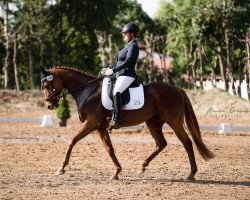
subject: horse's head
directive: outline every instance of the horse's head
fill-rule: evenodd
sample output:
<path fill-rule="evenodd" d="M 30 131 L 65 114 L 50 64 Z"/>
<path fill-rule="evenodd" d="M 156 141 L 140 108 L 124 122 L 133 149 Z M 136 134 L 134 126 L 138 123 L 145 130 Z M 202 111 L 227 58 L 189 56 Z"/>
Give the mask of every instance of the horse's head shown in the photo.
<path fill-rule="evenodd" d="M 54 74 L 53 73 L 53 72 L 47 70 L 43 67 L 41 67 L 41 86 L 44 91 L 44 95 L 46 103 L 47 108 L 51 110 L 58 107 L 59 105 L 60 94 L 63 88 L 63 84 L 61 79 Z"/>

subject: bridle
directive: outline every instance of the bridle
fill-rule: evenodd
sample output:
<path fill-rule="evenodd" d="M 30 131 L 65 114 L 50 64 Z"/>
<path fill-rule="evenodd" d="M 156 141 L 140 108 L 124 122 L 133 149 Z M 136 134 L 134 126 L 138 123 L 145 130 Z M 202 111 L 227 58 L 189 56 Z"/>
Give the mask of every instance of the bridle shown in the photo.
<path fill-rule="evenodd" d="M 65 95 L 61 95 L 59 91 L 54 87 L 54 84 L 53 79 L 54 79 L 53 75 L 52 75 L 48 73 L 46 77 L 42 78 L 41 80 L 42 90 L 43 88 L 43 82 L 47 80 L 51 89 L 52 89 L 52 93 L 49 97 L 45 99 L 45 101 L 50 102 L 53 106 L 58 107 L 58 100 L 64 96 Z"/>
<path fill-rule="evenodd" d="M 45 99 L 45 101 L 50 102 L 53 106 L 58 107 L 58 103 L 59 99 L 64 97 L 69 94 L 71 94 L 67 91 L 66 93 L 61 94 L 54 86 L 54 84 L 53 79 L 54 79 L 53 75 L 46 71 L 46 74 L 43 75 L 46 77 L 42 78 L 41 77 L 41 82 L 42 88 L 43 90 L 43 82 L 47 80 L 49 84 L 51 89 L 52 89 L 52 93 L 49 97 Z M 96 78 L 76 88 L 72 91 L 71 92 L 75 91 L 97 80 L 98 79 L 102 78 L 99 74 L 99 77 Z"/>

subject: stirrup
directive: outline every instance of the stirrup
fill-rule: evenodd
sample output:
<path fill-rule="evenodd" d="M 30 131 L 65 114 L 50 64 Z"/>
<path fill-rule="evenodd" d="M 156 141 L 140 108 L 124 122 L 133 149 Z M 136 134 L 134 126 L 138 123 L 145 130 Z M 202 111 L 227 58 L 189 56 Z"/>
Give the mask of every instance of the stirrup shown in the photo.
<path fill-rule="evenodd" d="M 119 129 L 121 127 L 120 123 L 114 120 L 114 116 L 110 117 L 107 117 L 107 121 L 109 122 L 109 125 L 107 129 L 111 131 L 114 127 L 114 129 Z"/>
<path fill-rule="evenodd" d="M 107 117 L 108 124 L 109 124 L 107 128 L 107 130 L 112 131 L 113 127 L 114 129 L 115 121 L 114 122 L 113 117 Z"/>

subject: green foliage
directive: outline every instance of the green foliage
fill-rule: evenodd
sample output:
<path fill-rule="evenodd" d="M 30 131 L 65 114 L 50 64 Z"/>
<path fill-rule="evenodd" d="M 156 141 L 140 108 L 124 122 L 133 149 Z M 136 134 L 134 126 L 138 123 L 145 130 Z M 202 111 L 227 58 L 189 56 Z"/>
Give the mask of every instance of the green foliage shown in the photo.
<path fill-rule="evenodd" d="M 147 30 L 155 35 L 167 35 L 167 44 L 166 53 L 174 59 L 172 62 L 174 74 L 178 74 L 186 73 L 191 70 L 196 73 L 203 75 L 211 73 L 212 69 L 211 65 L 218 60 L 218 47 L 220 44 L 222 51 L 220 55 L 226 62 L 226 67 L 233 73 L 241 73 L 246 63 L 247 57 L 245 49 L 245 39 L 247 30 L 250 26 L 250 20 L 248 20 L 250 15 L 250 2 L 245 0 L 174 0 L 170 1 L 160 0 L 161 4 L 155 19 L 151 19 L 142 9 L 140 4 L 135 0 L 57 0 L 53 1 L 49 0 L 42 0 L 38 1 L 28 0 L 5 0 L 11 4 L 9 15 L 9 33 L 11 37 L 9 51 L 10 52 L 9 61 L 10 87 L 15 88 L 14 72 L 12 60 L 13 56 L 13 33 L 17 33 L 18 39 L 17 57 L 18 75 L 21 89 L 28 89 L 31 87 L 29 62 L 31 53 L 34 67 L 34 78 L 37 89 L 40 87 L 39 66 L 41 64 L 48 67 L 52 66 L 61 65 L 73 66 L 89 72 L 97 74 L 100 67 L 100 60 L 97 49 L 98 45 L 95 30 L 104 31 L 108 34 L 112 34 L 113 47 L 115 54 L 124 44 L 120 32 L 123 26 L 130 21 L 134 21 L 140 26 L 141 32 L 139 40 L 143 43 L 144 34 Z M 4 59 L 5 53 L 3 34 L 0 35 L 0 57 Z M 3 15 L 0 11 L 0 32 L 3 33 Z M 3 88 L 3 70 L 0 70 L 0 88 Z M 220 72 L 219 64 L 218 63 L 215 70 L 216 74 Z M 3 11 L 4 7 L 3 1 L 0 1 L 0 9 Z M 201 58 L 202 60 L 203 70 L 199 67 Z M 0 68 L 2 69 L 4 63 L 0 61 Z M 147 71 L 143 74 L 140 77 L 146 76 Z"/>
<path fill-rule="evenodd" d="M 154 25 L 154 21 L 142 10 L 141 5 L 136 2 L 136 0 L 127 0 L 120 4 L 118 14 L 114 17 L 113 22 L 114 29 L 110 31 L 113 35 L 114 40 L 121 46 L 123 45 L 121 38 L 121 31 L 124 25 L 132 21 L 138 24 L 140 28 L 140 39 L 143 40 L 143 36 L 146 31 L 147 30 L 154 31 L 155 26 Z"/>
<path fill-rule="evenodd" d="M 66 119 L 70 118 L 70 111 L 67 99 L 66 100 L 66 96 L 62 97 L 59 101 L 59 106 L 57 110 L 57 117 L 60 119 Z"/>
<path fill-rule="evenodd" d="M 8 26 L 10 35 L 16 32 L 18 35 L 18 44 L 17 55 L 18 75 L 21 89 L 29 89 L 31 85 L 30 82 L 30 55 L 32 55 L 32 60 L 34 68 L 33 78 L 38 89 L 40 85 L 40 78 L 39 65 L 41 64 L 48 67 L 61 65 L 77 67 L 86 71 L 97 74 L 99 70 L 98 66 L 100 62 L 97 51 L 98 45 L 94 30 L 112 30 L 113 26 L 113 20 L 115 16 L 119 11 L 118 6 L 124 2 L 123 0 L 95 0 L 91 1 L 85 0 L 58 0 L 54 1 L 46 0 L 37 1 L 29 0 L 20 0 L 16 1 L 12 0 L 11 8 L 15 8 L 9 14 L 10 22 Z M 14 88 L 15 82 L 14 82 L 12 58 L 13 46 L 13 41 L 10 41 L 10 48 L 9 67 L 10 71 L 11 87 Z M 1 33 L 0 40 L 0 55 L 2 59 L 5 54 L 5 50 L 3 46 L 3 37 Z M 0 16 L 0 32 L 3 33 L 3 16 Z M 2 88 L 3 71 L 0 69 L 0 87 Z M 3 62 L 0 62 L 0 68 L 3 68 Z M 0 2 L 1 9 L 5 8 Z"/>
<path fill-rule="evenodd" d="M 167 43 L 167 49 L 168 55 L 172 56 L 175 60 L 174 71 L 178 71 L 181 73 L 193 68 L 195 73 L 202 75 L 211 73 L 211 65 L 218 57 L 218 47 L 220 46 L 222 50 L 220 53 L 221 58 L 225 60 L 225 67 L 233 73 L 245 66 L 243 61 L 245 56 L 242 52 L 245 48 L 245 39 L 247 30 L 250 26 L 250 21 L 248 19 L 250 15 L 250 2 L 242 0 L 178 0 L 174 0 L 171 2 L 161 1 L 161 7 L 158 13 L 157 18 L 162 27 L 166 26 L 168 40 Z M 201 60 L 202 58 L 203 71 L 197 70 Z M 201 53 L 197 53 L 198 49 Z M 216 70 L 218 70 L 218 65 Z"/>

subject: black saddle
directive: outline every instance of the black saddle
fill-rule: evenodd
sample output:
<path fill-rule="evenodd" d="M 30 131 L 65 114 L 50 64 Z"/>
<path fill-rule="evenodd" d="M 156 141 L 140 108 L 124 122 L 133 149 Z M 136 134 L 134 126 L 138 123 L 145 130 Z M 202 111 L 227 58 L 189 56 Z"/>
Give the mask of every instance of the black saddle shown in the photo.
<path fill-rule="evenodd" d="M 125 105 L 129 103 L 130 99 L 129 87 L 130 88 L 140 87 L 139 86 L 138 77 L 137 75 L 135 79 L 131 84 L 121 95 L 122 101 L 122 105 Z M 116 80 L 116 78 L 111 78 L 110 80 L 110 84 L 108 86 L 108 96 L 111 97 L 109 98 L 113 100 L 113 91 Z"/>

